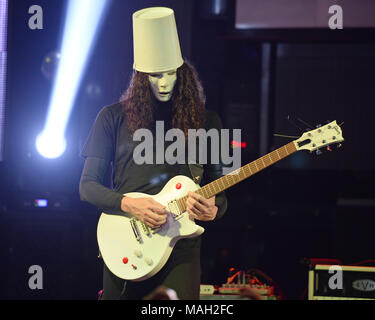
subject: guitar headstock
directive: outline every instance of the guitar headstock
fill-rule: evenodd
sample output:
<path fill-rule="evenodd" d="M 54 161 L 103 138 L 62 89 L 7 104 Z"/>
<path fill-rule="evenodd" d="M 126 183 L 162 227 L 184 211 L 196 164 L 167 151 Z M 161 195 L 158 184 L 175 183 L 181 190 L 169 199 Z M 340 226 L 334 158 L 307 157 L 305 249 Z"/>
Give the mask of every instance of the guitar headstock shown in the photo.
<path fill-rule="evenodd" d="M 336 122 L 337 121 L 333 121 L 325 125 L 304 133 L 301 137 L 294 141 L 297 150 L 308 150 L 311 152 L 327 146 L 329 149 L 329 146 L 341 143 L 344 139 L 342 135 L 342 131 L 340 127 Z"/>

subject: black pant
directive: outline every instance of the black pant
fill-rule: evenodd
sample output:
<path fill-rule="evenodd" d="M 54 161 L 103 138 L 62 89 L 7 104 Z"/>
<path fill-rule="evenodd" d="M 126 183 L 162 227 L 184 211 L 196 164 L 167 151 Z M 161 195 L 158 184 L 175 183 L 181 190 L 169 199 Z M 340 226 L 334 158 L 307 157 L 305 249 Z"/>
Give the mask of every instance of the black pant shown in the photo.
<path fill-rule="evenodd" d="M 148 295 L 156 288 L 161 285 L 175 290 L 179 299 L 184 300 L 199 300 L 200 288 L 200 237 L 197 238 L 185 239 L 178 241 L 167 262 L 161 270 L 157 274 L 146 280 L 138 282 L 130 281 L 126 281 L 114 275 L 104 263 L 103 282 L 103 289 L 102 300 L 135 300 L 142 299 Z"/>

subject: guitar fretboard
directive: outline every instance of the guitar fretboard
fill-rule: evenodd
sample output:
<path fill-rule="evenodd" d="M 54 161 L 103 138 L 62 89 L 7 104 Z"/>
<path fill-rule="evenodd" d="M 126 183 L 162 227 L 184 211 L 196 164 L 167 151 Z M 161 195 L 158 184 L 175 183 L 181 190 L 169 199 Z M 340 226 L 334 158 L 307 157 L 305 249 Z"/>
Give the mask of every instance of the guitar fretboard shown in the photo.
<path fill-rule="evenodd" d="M 195 193 L 199 194 L 208 199 L 221 192 L 244 180 L 262 170 L 270 166 L 297 151 L 294 142 L 290 142 L 290 143 L 271 152 L 265 155 L 254 161 L 249 163 L 234 171 L 216 180 L 215 180 L 199 189 Z M 186 209 L 186 201 L 188 196 L 186 196 L 176 199 L 177 202 L 183 213 Z"/>

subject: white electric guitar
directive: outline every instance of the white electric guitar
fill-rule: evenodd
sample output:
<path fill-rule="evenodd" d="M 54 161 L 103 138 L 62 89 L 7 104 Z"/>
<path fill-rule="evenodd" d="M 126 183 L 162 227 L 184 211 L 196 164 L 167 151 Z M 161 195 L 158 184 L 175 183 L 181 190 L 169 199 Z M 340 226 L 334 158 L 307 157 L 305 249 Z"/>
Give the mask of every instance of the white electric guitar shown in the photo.
<path fill-rule="evenodd" d="M 97 236 L 100 252 L 108 268 L 117 276 L 126 280 L 141 281 L 149 278 L 156 274 L 166 263 L 176 242 L 182 238 L 196 237 L 203 233 L 204 229 L 189 218 L 186 208 L 186 201 L 188 192 L 193 191 L 203 196 L 207 199 L 223 191 L 297 151 L 304 150 L 314 151 L 323 147 L 339 143 L 344 140 L 340 126 L 334 121 L 328 124 L 305 133 L 298 139 L 289 143 L 234 171 L 202 187 L 197 184 L 191 179 L 183 175 L 176 176 L 169 180 L 162 190 L 157 195 L 149 195 L 142 193 L 128 193 L 124 195 L 135 198 L 150 197 L 167 207 L 168 214 L 167 221 L 162 227 L 155 229 L 150 228 L 129 214 L 125 213 L 118 215 L 102 213 L 99 220 L 97 230 Z"/>

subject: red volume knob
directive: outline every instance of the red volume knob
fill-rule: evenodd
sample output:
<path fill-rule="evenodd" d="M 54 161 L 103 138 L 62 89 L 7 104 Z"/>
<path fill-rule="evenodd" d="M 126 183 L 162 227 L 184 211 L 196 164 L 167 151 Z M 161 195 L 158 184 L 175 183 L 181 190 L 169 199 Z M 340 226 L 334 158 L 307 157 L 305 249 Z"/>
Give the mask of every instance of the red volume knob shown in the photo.
<path fill-rule="evenodd" d="M 125 256 L 122 260 L 124 264 L 127 264 L 128 262 L 128 258 L 126 257 Z"/>
<path fill-rule="evenodd" d="M 176 189 L 180 189 L 181 187 L 181 183 L 177 183 L 176 185 Z"/>

